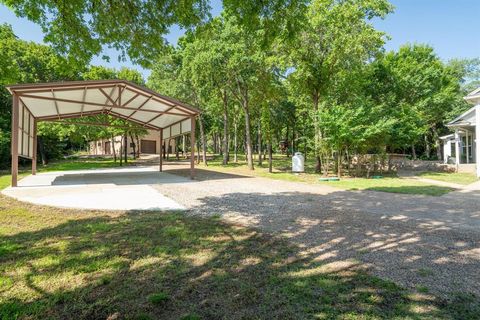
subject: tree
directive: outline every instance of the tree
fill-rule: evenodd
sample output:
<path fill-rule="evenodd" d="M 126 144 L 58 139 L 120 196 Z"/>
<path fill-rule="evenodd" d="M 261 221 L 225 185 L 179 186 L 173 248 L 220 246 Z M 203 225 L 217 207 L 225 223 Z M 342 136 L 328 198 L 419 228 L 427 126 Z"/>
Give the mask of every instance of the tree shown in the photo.
<path fill-rule="evenodd" d="M 183 73 L 187 75 L 191 79 L 192 83 L 198 90 L 204 101 L 208 100 L 207 105 L 202 108 L 209 107 L 209 110 L 214 113 L 218 112 L 222 113 L 223 135 L 222 143 L 223 163 L 225 166 L 229 160 L 229 107 L 231 104 L 231 94 L 229 90 L 228 83 L 229 78 L 225 66 L 228 61 L 227 44 L 221 41 L 220 35 L 221 23 L 220 19 L 216 19 L 192 35 L 183 42 Z"/>
<path fill-rule="evenodd" d="M 393 80 L 393 85 L 387 91 L 384 85 L 381 91 L 393 93 L 393 104 L 389 107 L 395 110 L 398 119 L 402 119 L 399 123 L 399 131 L 403 130 L 403 134 L 399 132 L 392 134 L 397 139 L 405 136 L 412 148 L 412 154 L 416 155 L 415 145 L 422 138 L 426 158 L 430 158 L 432 144 L 436 147 L 439 157 L 441 157 L 439 139 L 439 134 L 442 129 L 452 108 L 459 104 L 464 104 L 460 88 L 460 82 L 463 76 L 458 70 L 443 63 L 435 53 L 433 48 L 427 45 L 416 44 L 402 46 L 398 52 L 389 52 L 379 61 Z"/>
<path fill-rule="evenodd" d="M 149 86 L 155 90 L 171 96 L 188 103 L 203 111 L 205 107 L 205 96 L 200 93 L 200 88 L 196 87 L 191 78 L 191 74 L 185 71 L 184 62 L 184 57 L 185 53 L 182 45 L 178 50 L 171 49 L 169 54 L 164 56 L 155 64 L 148 82 Z M 200 139 L 202 146 L 202 158 L 205 165 L 207 165 L 206 148 L 205 121 L 205 116 L 202 112 L 198 118 L 200 135 Z M 181 43 L 187 41 L 184 39 L 180 39 Z"/>
<path fill-rule="evenodd" d="M 260 72 L 265 69 L 264 65 L 266 56 L 259 40 L 263 38 L 262 29 L 255 32 L 248 32 L 238 24 L 235 18 L 231 17 L 224 17 L 220 32 L 221 41 L 225 43 L 228 59 L 224 68 L 229 79 L 227 83 L 233 96 L 241 107 L 243 111 L 245 122 L 245 139 L 247 163 L 250 170 L 254 170 L 253 157 L 253 152 L 251 134 L 251 125 L 252 99 L 257 95 L 260 82 Z"/>
<path fill-rule="evenodd" d="M 5 24 L 0 26 L 0 73 L 0 162 L 2 165 L 7 164 L 10 156 L 11 107 L 11 96 L 7 91 L 3 85 L 17 83 L 25 83 L 44 82 L 64 80 L 78 80 L 82 69 L 78 69 L 75 65 L 70 65 L 65 58 L 55 53 L 50 47 L 32 42 L 29 42 L 18 39 L 13 32 L 11 26 Z M 53 135 L 51 130 L 42 130 L 43 125 L 39 125 L 39 142 L 40 146 L 39 151 L 45 151 L 42 158 L 45 162 L 47 156 L 57 156 L 62 154 L 62 150 L 69 144 L 64 138 L 67 129 L 63 128 L 62 132 L 57 135 Z M 50 141 L 48 149 L 42 149 L 42 139 L 47 139 Z M 72 139 L 77 144 L 78 140 Z"/>
<path fill-rule="evenodd" d="M 471 59 L 453 59 L 448 62 L 448 67 L 461 79 L 460 83 L 463 95 L 465 95 L 480 87 L 480 58 L 475 58 Z"/>
<path fill-rule="evenodd" d="M 95 55 L 100 55 L 103 47 L 110 47 L 120 51 L 120 60 L 130 57 L 133 62 L 149 67 L 167 49 L 167 41 L 164 36 L 168 33 L 171 26 L 177 25 L 188 30 L 204 23 L 210 18 L 210 0 L 165 0 L 161 1 L 149 0 L 104 1 L 84 0 L 59 1 L 49 0 L 40 1 L 32 0 L 0 0 L 18 16 L 26 18 L 40 25 L 45 34 L 45 42 L 50 43 L 57 52 L 63 55 L 69 55 L 71 63 L 77 61 L 83 66 Z M 297 21 L 285 13 L 298 11 L 304 4 L 305 0 L 274 0 L 268 1 L 246 0 L 225 0 L 223 4 L 225 10 L 242 19 L 245 25 L 257 26 L 260 21 L 269 29 L 272 34 L 288 32 Z"/>
<path fill-rule="evenodd" d="M 336 85 L 337 79 L 346 71 L 351 71 L 362 66 L 368 60 L 374 58 L 383 45 L 385 36 L 383 32 L 375 30 L 368 20 L 378 17 L 383 17 L 392 10 L 392 6 L 385 0 L 348 0 L 344 1 L 328 0 L 314 0 L 309 6 L 304 18 L 304 23 L 297 34 L 294 44 L 285 50 L 289 53 L 293 69 L 289 79 L 295 87 L 296 92 L 306 95 L 310 101 L 314 126 L 315 138 L 316 171 L 320 171 L 320 146 L 324 137 L 320 129 L 319 118 L 320 106 L 329 107 L 321 101 Z"/>

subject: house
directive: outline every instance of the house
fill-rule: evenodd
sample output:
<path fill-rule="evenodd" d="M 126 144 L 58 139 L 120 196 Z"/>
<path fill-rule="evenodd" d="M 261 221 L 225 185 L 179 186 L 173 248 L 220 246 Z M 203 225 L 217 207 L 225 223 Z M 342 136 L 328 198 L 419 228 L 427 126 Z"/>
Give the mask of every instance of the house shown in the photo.
<path fill-rule="evenodd" d="M 480 141 L 480 87 L 465 97 L 466 102 L 474 106 L 445 125 L 455 132 L 439 138 L 443 141 L 443 146 L 444 162 L 454 164 L 458 171 L 472 171 L 476 173 L 477 177 L 480 177 L 480 165 L 477 165 L 477 160 L 480 160 L 480 147 L 477 148 L 477 141 Z"/>
<path fill-rule="evenodd" d="M 137 153 L 140 149 L 140 153 L 147 154 L 160 154 L 160 136 L 158 131 L 154 130 L 148 130 L 146 135 L 138 136 L 138 142 L 135 136 L 133 139 L 129 135 L 127 138 L 128 154 L 133 154 L 134 148 Z M 116 136 L 111 139 L 102 139 L 89 142 L 89 155 L 111 155 L 114 149 L 117 156 L 120 152 L 122 136 Z M 168 153 L 175 153 L 175 138 L 167 139 L 164 143 L 164 149 L 166 144 L 170 143 Z M 136 149 L 139 143 L 140 148 Z M 112 141 L 114 146 L 112 150 Z"/>

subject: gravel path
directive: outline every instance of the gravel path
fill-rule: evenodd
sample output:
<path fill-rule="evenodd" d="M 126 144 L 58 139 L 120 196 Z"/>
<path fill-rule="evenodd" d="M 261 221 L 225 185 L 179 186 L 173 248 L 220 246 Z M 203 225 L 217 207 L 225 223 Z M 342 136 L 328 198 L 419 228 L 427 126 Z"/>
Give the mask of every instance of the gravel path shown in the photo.
<path fill-rule="evenodd" d="M 240 176 L 203 170 L 198 170 L 198 181 L 187 180 L 173 184 L 160 184 L 155 186 L 159 191 L 188 208 L 192 214 L 207 215 L 218 214 L 229 220 L 255 227 L 265 231 L 286 236 L 304 249 L 303 253 L 318 261 L 341 265 L 354 259 L 370 269 L 373 274 L 392 280 L 409 288 L 425 286 L 433 293 L 445 297 L 454 292 L 471 292 L 480 297 L 480 197 L 479 191 L 456 192 L 440 197 L 405 195 L 368 191 L 343 191 L 325 186 Z M 187 175 L 188 171 L 178 166 L 166 166 L 166 172 Z"/>

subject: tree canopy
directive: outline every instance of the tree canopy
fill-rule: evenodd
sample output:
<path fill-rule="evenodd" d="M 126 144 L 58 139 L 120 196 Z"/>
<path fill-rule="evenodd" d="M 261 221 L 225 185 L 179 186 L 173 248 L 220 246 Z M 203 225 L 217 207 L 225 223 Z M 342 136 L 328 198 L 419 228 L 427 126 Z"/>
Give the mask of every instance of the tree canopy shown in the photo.
<path fill-rule="evenodd" d="M 110 47 L 119 51 L 121 60 L 128 57 L 133 61 L 147 67 L 151 66 L 151 62 L 160 56 L 168 46 L 165 37 L 173 24 L 185 29 L 191 29 L 201 25 L 209 20 L 211 7 L 209 0 L 143 0 L 109 1 L 80 0 L 62 1 L 46 0 L 42 1 L 30 0 L 0 0 L 18 16 L 26 18 L 40 25 L 45 35 L 45 41 L 50 44 L 60 54 L 68 56 L 73 61 L 78 61 L 83 64 L 89 62 L 93 55 L 99 55 L 104 47 Z M 279 29 L 291 29 L 294 20 L 285 18 L 293 15 L 283 13 L 297 10 L 303 6 L 305 0 L 275 0 L 267 1 L 245 0 L 224 0 L 223 5 L 224 9 L 232 14 L 237 16 L 247 25 L 263 25 L 270 30 Z M 103 56 L 107 60 L 111 57 Z"/>
<path fill-rule="evenodd" d="M 104 2 L 80 0 L 61 2 L 54 1 L 2 0 L 18 15 L 34 21 L 42 27 L 49 45 L 42 45 L 18 39 L 8 25 L 0 26 L 0 84 L 83 79 L 126 79 L 194 105 L 202 111 L 198 120 L 197 133 L 203 161 L 207 164 L 207 153 L 221 154 L 224 164 L 238 161 L 238 154 L 243 152 L 249 168 L 253 170 L 255 157 L 260 166 L 267 153 L 279 152 L 289 156 L 295 151 L 301 151 L 308 157 L 316 157 L 317 171 L 360 174 L 358 168 L 351 167 L 354 157 L 358 166 L 366 153 L 381 157 L 388 153 L 404 153 L 414 158 L 436 159 L 442 157 L 439 136 L 449 131 L 443 124 L 469 107 L 462 97 L 480 84 L 480 59 L 442 61 L 431 46 L 420 44 L 406 44 L 394 51 L 387 52 L 383 46 L 389 35 L 374 28 L 372 20 L 386 18 L 395 8 L 386 0 L 282 0 L 256 1 L 223 0 L 223 12 L 218 17 L 210 17 L 210 2 L 206 0 L 172 1 L 140 1 Z M 39 129 L 43 139 L 49 139 L 55 150 L 48 151 L 53 156 L 75 148 L 85 148 L 87 141 L 126 134 L 123 130 L 72 126 L 44 126 Z M 117 49 L 123 59 L 128 58 L 150 69 L 151 74 L 147 81 L 135 70 L 124 68 L 117 70 L 89 64 L 91 57 L 99 54 L 105 46 Z M 8 155 L 10 99 L 2 88 L 0 127 L 0 156 L 6 159 Z M 165 37 L 172 25 L 178 25 L 186 31 L 175 46 L 167 43 Z M 130 127 L 129 133 L 143 134 L 142 130 L 121 120 L 107 119 Z"/>

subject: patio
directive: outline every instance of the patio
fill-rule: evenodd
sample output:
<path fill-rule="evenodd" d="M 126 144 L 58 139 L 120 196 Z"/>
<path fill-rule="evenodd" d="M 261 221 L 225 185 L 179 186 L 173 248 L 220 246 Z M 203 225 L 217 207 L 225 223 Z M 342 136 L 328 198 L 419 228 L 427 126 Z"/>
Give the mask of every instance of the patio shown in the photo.
<path fill-rule="evenodd" d="M 65 208 L 100 210 L 182 210 L 186 208 L 166 196 L 151 186 L 157 184 L 179 184 L 193 183 L 193 181 L 187 178 L 159 171 L 154 167 L 125 168 L 67 171 L 40 173 L 36 175 L 31 175 L 19 181 L 18 187 L 11 187 L 4 189 L 2 193 L 18 200 L 40 205 L 44 205 Z"/>

